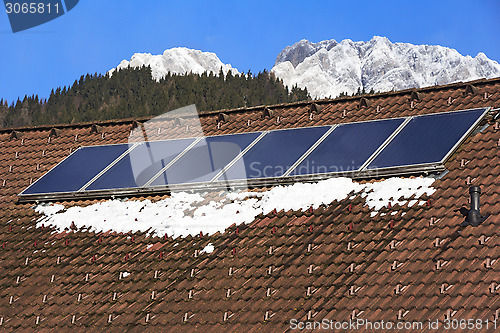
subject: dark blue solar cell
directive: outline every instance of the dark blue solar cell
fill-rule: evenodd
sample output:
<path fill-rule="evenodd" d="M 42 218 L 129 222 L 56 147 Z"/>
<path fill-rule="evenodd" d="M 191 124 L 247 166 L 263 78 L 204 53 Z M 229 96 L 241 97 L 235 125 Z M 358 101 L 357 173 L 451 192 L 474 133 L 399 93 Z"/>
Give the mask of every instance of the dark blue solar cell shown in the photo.
<path fill-rule="evenodd" d="M 481 117 L 484 113 L 486 109 L 474 109 L 463 111 L 453 112 L 420 116 L 413 118 L 404 128 L 376 158 L 369 164 L 368 169 L 372 169 L 424 164 L 441 162 L 460 140 Z"/>
<path fill-rule="evenodd" d="M 84 147 L 77 150 L 24 191 L 23 194 L 36 194 L 47 193 L 70 192 L 77 191 L 129 148 L 129 144 L 122 144 L 118 145 L 98 146 Z"/>
<path fill-rule="evenodd" d="M 171 184 L 177 184 L 201 182 L 209 182 L 226 166 L 238 156 L 238 154 L 254 141 L 261 133 L 245 133 L 243 134 L 227 135 L 208 137 L 200 141 L 191 149 L 163 173 L 159 178 L 152 182 L 151 186 L 155 186 Z"/>
<path fill-rule="evenodd" d="M 358 170 L 380 146 L 405 120 L 400 118 L 377 121 L 345 124 L 340 125 L 322 142 L 318 146 L 294 171 L 290 175 L 305 175 L 329 173 L 345 172 Z"/>
<path fill-rule="evenodd" d="M 164 141 L 155 141 L 143 143 L 136 147 L 131 151 L 121 160 L 89 186 L 86 190 L 97 190 L 140 187 L 144 185 L 154 176 L 191 144 L 196 140 L 191 138 L 189 139 L 184 139 Z"/>
<path fill-rule="evenodd" d="M 246 179 L 269 178 L 280 177 L 324 134 L 330 129 L 330 125 L 329 126 L 314 127 L 283 130 L 279 130 L 267 133 L 259 142 L 246 153 L 240 161 L 221 176 L 218 180 L 229 180 Z"/>

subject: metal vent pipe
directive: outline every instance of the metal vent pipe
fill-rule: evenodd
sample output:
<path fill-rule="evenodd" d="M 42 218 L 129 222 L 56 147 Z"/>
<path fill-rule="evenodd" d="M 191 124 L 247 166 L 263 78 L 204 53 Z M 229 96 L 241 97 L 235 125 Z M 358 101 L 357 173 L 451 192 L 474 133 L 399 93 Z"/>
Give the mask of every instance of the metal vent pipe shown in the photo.
<path fill-rule="evenodd" d="M 473 186 L 469 188 L 470 200 L 470 209 L 467 213 L 467 215 L 463 225 L 477 226 L 485 220 L 489 215 L 483 217 L 480 213 L 480 198 L 481 190 L 479 186 Z"/>

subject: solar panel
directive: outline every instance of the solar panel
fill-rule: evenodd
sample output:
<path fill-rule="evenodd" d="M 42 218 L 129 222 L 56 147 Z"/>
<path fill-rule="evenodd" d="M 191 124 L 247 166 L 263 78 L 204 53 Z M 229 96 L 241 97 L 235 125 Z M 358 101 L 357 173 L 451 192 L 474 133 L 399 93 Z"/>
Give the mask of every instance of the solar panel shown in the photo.
<path fill-rule="evenodd" d="M 313 127 L 272 131 L 268 133 L 254 146 L 245 154 L 239 164 L 231 167 L 220 176 L 217 180 L 221 181 L 228 180 L 248 179 L 269 178 L 280 177 L 320 138 L 332 127 L 330 126 L 323 126 L 319 127 Z"/>
<path fill-rule="evenodd" d="M 340 173 L 356 171 L 364 164 L 404 121 L 403 118 L 385 120 L 342 124 L 335 128 L 331 134 L 327 137 L 307 156 L 294 169 L 287 172 L 287 175 L 307 175 L 333 173 Z"/>
<path fill-rule="evenodd" d="M 208 137 L 200 141 L 191 149 L 170 167 L 165 170 L 160 176 L 151 182 L 150 186 L 156 186 L 172 184 L 177 184 L 201 182 L 209 182 L 227 165 L 232 161 L 248 146 L 258 137 L 260 133 L 249 133 Z"/>
<path fill-rule="evenodd" d="M 39 194 L 48 193 L 71 192 L 77 191 L 93 178 L 107 166 L 128 150 L 133 145 L 123 144 L 116 145 L 95 146 L 79 148 L 69 156 L 25 190 L 22 194 Z"/>
<path fill-rule="evenodd" d="M 302 177 L 309 180 L 321 179 L 331 175 L 349 172 L 352 177 L 371 177 L 375 174 L 388 175 L 441 170 L 445 161 L 484 117 L 489 108 L 467 110 L 410 117 L 333 125 L 215 136 L 203 138 L 194 138 L 79 148 L 20 194 L 21 199 L 43 199 L 114 194 L 125 195 L 129 193 L 161 191 L 171 189 L 194 189 L 247 184 L 253 186 L 294 181 Z"/>
<path fill-rule="evenodd" d="M 142 143 L 129 152 L 128 154 L 101 176 L 86 188 L 86 190 L 97 190 L 127 188 L 134 188 L 143 186 L 153 177 L 177 157 L 178 155 L 196 141 L 191 137 L 190 139 L 184 139 L 164 141 L 155 141 Z"/>
<path fill-rule="evenodd" d="M 409 122 L 380 153 L 368 166 L 367 169 L 375 169 L 399 167 L 413 165 L 411 166 L 435 163 L 441 163 L 473 128 L 476 123 L 480 120 L 487 110 L 482 108 L 463 111 L 459 111 L 419 116 L 412 118 Z"/>

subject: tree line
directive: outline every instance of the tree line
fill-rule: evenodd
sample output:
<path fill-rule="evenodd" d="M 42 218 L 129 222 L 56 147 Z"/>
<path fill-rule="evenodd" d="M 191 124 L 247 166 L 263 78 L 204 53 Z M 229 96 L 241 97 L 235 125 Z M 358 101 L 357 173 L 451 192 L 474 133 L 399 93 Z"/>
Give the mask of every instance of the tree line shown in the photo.
<path fill-rule="evenodd" d="M 265 70 L 255 75 L 250 72 L 234 75 L 230 72 L 225 75 L 221 69 L 217 76 L 212 72 L 199 75 L 191 73 L 184 75 L 168 74 L 157 82 L 151 75 L 151 68 L 144 66 L 140 68 L 127 68 L 115 71 L 112 75 L 88 74 L 75 81 L 73 85 L 52 90 L 48 99 L 41 99 L 35 95 L 25 97 L 9 104 L 0 98 L 0 127 L 13 127 L 68 123 L 87 122 L 147 116 L 154 116 L 195 103 L 199 112 L 250 106 L 284 103 L 311 99 L 308 91 L 295 86 L 288 90 L 281 80 Z"/>

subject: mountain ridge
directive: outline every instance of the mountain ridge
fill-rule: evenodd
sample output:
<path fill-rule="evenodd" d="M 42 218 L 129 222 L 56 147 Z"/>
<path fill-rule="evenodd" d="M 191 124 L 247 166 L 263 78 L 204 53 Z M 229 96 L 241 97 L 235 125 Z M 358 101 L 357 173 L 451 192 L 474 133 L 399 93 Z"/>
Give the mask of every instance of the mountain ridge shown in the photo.
<path fill-rule="evenodd" d="M 439 45 L 414 45 L 409 43 L 391 42 L 387 37 L 375 36 L 369 41 L 354 41 L 347 39 L 337 42 L 334 38 L 314 43 L 304 39 L 284 48 L 278 55 L 270 72 L 283 81 L 289 90 L 295 86 L 308 90 L 312 98 L 326 98 L 372 91 L 380 92 L 393 91 L 474 80 L 482 78 L 500 77 L 500 64 L 480 52 L 474 57 L 461 55 L 457 50 Z M 209 72 L 219 75 L 221 69 L 225 76 L 229 72 L 237 75 L 241 73 L 230 64 L 223 63 L 214 53 L 179 47 L 165 50 L 161 55 L 152 55 L 148 53 L 135 53 L 130 60 L 123 60 L 116 68 L 151 66 L 153 78 L 158 81 L 169 72 L 180 75 L 191 73 L 199 74 Z M 108 73 L 112 74 L 115 69 L 111 69 Z"/>
<path fill-rule="evenodd" d="M 313 98 L 335 97 L 344 93 L 353 94 L 360 90 L 380 92 L 447 84 L 462 81 L 469 81 L 482 78 L 491 78 L 500 76 L 500 64 L 494 60 L 488 59 L 484 53 L 480 52 L 476 57 L 464 56 L 454 49 L 436 45 L 415 45 L 408 43 L 393 43 L 385 37 L 376 36 L 367 42 L 354 42 L 348 39 L 344 40 L 339 43 L 334 40 L 328 40 L 315 43 L 303 40 L 285 48 L 278 56 L 271 72 L 284 81 L 285 85 L 290 86 L 296 85 L 302 88 L 306 87 Z"/>

